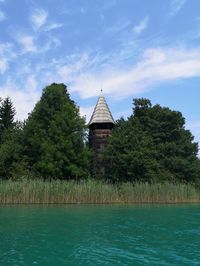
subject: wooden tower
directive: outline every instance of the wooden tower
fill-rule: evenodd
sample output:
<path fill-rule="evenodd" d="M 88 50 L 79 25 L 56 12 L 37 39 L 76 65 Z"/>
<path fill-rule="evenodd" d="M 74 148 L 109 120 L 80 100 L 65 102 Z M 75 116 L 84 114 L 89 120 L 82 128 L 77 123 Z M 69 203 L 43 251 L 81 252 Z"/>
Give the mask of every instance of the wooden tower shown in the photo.
<path fill-rule="evenodd" d="M 102 160 L 102 154 L 105 146 L 107 142 L 107 138 L 111 135 L 111 132 L 114 127 L 115 123 L 111 113 L 104 97 L 101 92 L 101 94 L 99 97 L 96 105 L 90 120 L 89 123 L 89 139 L 90 147 L 92 148 L 93 152 L 93 169 L 95 173 L 104 174 L 105 171 Z"/>

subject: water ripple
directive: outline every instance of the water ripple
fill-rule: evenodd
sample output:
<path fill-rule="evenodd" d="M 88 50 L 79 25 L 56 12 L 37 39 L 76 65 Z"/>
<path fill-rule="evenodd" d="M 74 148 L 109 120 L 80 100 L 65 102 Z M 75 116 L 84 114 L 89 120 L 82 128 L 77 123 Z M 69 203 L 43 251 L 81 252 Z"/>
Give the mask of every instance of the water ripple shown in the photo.
<path fill-rule="evenodd" d="M 200 225 L 199 221 L 200 211 L 200 206 L 186 205 L 169 206 L 165 205 L 139 206 L 135 205 L 123 206 L 106 206 L 102 205 L 90 206 L 78 206 L 10 206 L 0 207 L 0 265 L 4 266 L 11 265 L 21 266 L 26 265 L 62 265 L 109 265 L 180 265 L 200 265 Z"/>

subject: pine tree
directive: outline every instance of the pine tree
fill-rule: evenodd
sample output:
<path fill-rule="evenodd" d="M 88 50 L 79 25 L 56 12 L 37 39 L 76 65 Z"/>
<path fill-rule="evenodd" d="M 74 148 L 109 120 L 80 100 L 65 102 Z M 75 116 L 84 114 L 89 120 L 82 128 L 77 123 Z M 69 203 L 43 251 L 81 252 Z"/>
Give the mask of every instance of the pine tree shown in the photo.
<path fill-rule="evenodd" d="M 1 101 L 0 112 L 0 178 L 4 179 L 16 177 L 16 165 L 20 165 L 20 167 L 22 166 L 21 157 L 22 146 L 20 140 L 20 138 L 23 126 L 20 122 L 14 122 L 15 110 L 15 109 L 11 100 L 9 97 L 8 97 Z"/>
<path fill-rule="evenodd" d="M 8 97 L 7 97 L 1 102 L 0 111 L 0 133 L 1 143 L 3 142 L 3 138 L 5 134 L 6 134 L 8 130 L 13 128 L 14 124 L 14 119 L 16 112 L 12 102 L 10 98 Z"/>

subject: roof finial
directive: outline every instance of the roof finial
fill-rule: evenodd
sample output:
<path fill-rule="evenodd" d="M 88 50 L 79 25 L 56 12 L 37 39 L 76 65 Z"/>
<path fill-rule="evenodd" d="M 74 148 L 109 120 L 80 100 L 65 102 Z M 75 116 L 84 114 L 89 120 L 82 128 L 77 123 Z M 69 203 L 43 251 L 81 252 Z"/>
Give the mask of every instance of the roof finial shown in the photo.
<path fill-rule="evenodd" d="M 100 90 L 100 96 L 103 96 L 103 83 L 101 81 Z"/>

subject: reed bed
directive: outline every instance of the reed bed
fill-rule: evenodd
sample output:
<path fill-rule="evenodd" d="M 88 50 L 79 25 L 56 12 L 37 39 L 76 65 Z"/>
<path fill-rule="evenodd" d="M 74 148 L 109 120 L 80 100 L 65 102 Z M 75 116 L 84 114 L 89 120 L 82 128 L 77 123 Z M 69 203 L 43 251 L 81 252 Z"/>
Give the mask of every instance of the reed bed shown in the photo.
<path fill-rule="evenodd" d="M 111 184 L 102 181 L 94 180 L 86 180 L 81 182 L 56 180 L 52 181 L 32 180 L 13 181 L 9 180 L 0 181 L 0 204 L 59 204 L 66 203 L 70 204 L 77 203 L 96 203 L 100 204 L 111 203 L 200 203 L 200 189 L 191 184 L 174 184 L 166 182 L 164 183 L 156 183 L 152 184 L 146 183 L 133 183 Z"/>

